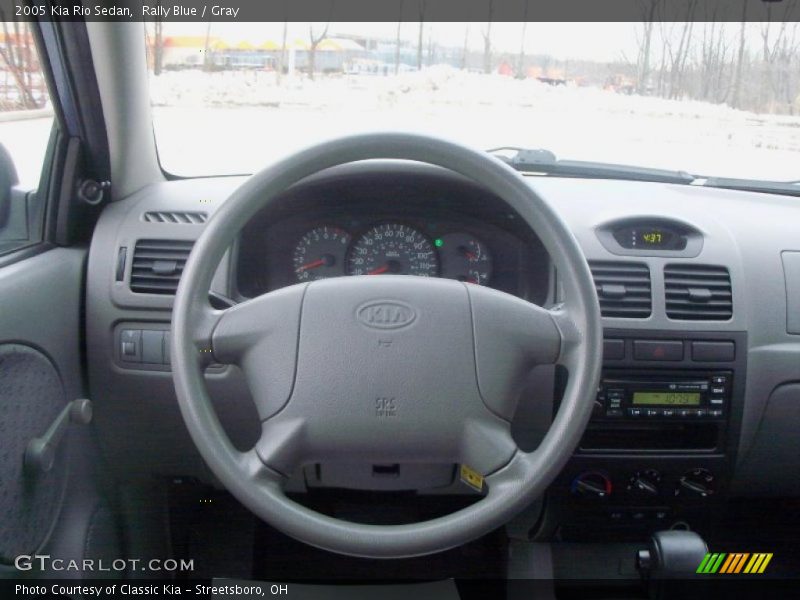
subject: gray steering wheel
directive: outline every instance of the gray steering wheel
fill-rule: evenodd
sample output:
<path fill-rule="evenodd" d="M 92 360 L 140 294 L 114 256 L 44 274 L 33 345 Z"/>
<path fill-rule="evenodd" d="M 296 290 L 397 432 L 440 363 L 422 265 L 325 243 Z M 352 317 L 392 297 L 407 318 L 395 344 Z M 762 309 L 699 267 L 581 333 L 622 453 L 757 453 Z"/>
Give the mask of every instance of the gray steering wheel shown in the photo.
<path fill-rule="evenodd" d="M 253 175 L 218 209 L 195 244 L 182 275 L 173 310 L 171 349 L 173 377 L 182 415 L 196 446 L 212 471 L 235 497 L 262 519 L 287 534 L 312 545 L 338 553 L 375 558 L 407 557 L 451 549 L 502 525 L 543 493 L 570 457 L 590 417 L 601 366 L 602 334 L 598 301 L 588 265 L 576 240 L 564 223 L 518 173 L 493 156 L 440 139 L 408 134 L 370 134 L 344 138 L 317 145 Z M 451 280 L 392 275 L 344 277 L 294 285 L 265 294 L 221 312 L 208 304 L 208 292 L 216 267 L 242 227 L 290 186 L 326 168 L 367 159 L 402 159 L 437 165 L 475 180 L 513 208 L 543 242 L 556 266 L 566 300 L 551 311 L 493 289 Z M 302 465 L 328 461 L 392 463 L 462 464 L 483 476 L 484 496 L 477 502 L 452 514 L 420 523 L 384 526 L 354 523 L 322 515 L 289 499 L 282 491 L 286 477 Z M 538 449 L 522 452 L 511 438 L 510 426 L 521 384 L 531 369 L 539 364 L 563 364 L 570 375 L 558 413 Z M 233 447 L 214 413 L 204 381 L 203 367 L 211 362 L 238 365 L 244 373 L 262 422 L 262 436 L 252 449 L 242 452 Z"/>

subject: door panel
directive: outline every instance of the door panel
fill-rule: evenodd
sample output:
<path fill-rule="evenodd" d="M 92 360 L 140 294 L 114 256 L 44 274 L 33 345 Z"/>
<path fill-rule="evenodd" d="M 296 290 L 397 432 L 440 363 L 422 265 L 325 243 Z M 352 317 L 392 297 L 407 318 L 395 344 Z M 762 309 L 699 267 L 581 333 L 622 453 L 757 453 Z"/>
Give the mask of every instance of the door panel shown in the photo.
<path fill-rule="evenodd" d="M 55 450 L 54 466 L 48 471 L 34 475 L 23 468 L 24 451 L 29 441 L 44 434 L 70 400 L 81 397 L 83 392 L 80 343 L 82 294 L 86 251 L 79 249 L 55 248 L 0 268 L 0 437 L 3 441 L 0 447 L 0 563 L 11 564 L 16 555 L 34 553 L 45 545 L 58 520 L 72 461 L 68 454 L 77 439 L 69 429 Z M 79 476 L 79 470 L 72 469 L 71 476 Z"/>

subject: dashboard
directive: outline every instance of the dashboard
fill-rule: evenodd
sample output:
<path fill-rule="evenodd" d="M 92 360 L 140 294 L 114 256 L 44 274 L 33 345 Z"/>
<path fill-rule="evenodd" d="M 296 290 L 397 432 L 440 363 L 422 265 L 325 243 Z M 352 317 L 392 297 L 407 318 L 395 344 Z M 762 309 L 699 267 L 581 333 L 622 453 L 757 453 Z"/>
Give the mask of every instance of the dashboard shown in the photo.
<path fill-rule="evenodd" d="M 530 183 L 571 228 L 590 265 L 600 301 L 605 342 L 603 377 L 590 427 L 563 474 L 553 485 L 548 519 L 561 528 L 563 539 L 582 539 L 606 519 L 610 527 L 681 518 L 689 510 L 714 510 L 714 503 L 731 495 L 800 493 L 799 479 L 788 475 L 800 467 L 800 385 L 800 249 L 795 231 L 800 214 L 798 200 L 753 193 L 654 183 L 531 177 Z M 330 277 L 395 274 L 450 278 L 497 289 L 548 307 L 562 300 L 557 274 L 543 245 L 502 202 L 477 184 L 441 169 L 396 161 L 370 161 L 331 170 L 300 183 L 250 220 L 218 268 L 211 290 L 239 302 L 299 282 Z M 167 352 L 172 303 L 183 263 L 214 210 L 244 181 L 240 178 L 171 181 L 151 186 L 106 208 L 94 233 L 87 272 L 86 328 L 90 384 L 101 443 L 108 460 L 128 476 L 185 475 L 212 481 L 184 429 L 176 403 Z M 206 380 L 220 420 L 236 448 L 247 449 L 261 432 L 243 376 L 234 368 L 210 368 Z M 511 429 L 523 450 L 533 450 L 547 427 L 558 402 L 564 373 L 536 369 L 525 389 Z M 357 487 L 373 476 L 368 466 L 339 471 L 309 469 L 298 484 L 298 492 L 313 487 Z M 409 471 L 417 489 L 447 481 L 454 471 Z M 141 354 L 122 356 L 122 342 L 141 344 Z M 380 480 L 386 487 L 408 481 L 402 477 Z"/>

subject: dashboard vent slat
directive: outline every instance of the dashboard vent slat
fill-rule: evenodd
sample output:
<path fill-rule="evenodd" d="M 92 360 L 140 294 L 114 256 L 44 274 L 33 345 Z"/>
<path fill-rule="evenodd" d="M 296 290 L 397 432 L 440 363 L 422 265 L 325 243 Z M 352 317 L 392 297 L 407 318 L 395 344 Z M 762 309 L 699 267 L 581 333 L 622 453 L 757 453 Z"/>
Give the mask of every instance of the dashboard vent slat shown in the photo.
<path fill-rule="evenodd" d="M 207 213 L 195 211 L 148 211 L 143 214 L 143 219 L 145 222 L 178 224 L 204 224 L 208 218 Z"/>
<path fill-rule="evenodd" d="M 671 319 L 680 320 L 695 320 L 724 321 L 732 318 L 733 302 L 730 275 L 727 268 L 721 266 L 669 264 L 665 266 L 664 273 L 667 316 Z"/>
<path fill-rule="evenodd" d="M 589 265 L 597 290 L 602 316 L 607 317 L 634 318 L 646 318 L 651 315 L 652 307 L 650 274 L 649 267 L 642 263 L 599 261 L 590 261 Z"/>
<path fill-rule="evenodd" d="M 168 295 L 175 295 L 184 266 L 193 246 L 193 241 L 167 240 L 150 240 L 138 240 L 135 246 L 133 255 L 130 286 L 131 291 L 138 293 L 144 293 Z"/>

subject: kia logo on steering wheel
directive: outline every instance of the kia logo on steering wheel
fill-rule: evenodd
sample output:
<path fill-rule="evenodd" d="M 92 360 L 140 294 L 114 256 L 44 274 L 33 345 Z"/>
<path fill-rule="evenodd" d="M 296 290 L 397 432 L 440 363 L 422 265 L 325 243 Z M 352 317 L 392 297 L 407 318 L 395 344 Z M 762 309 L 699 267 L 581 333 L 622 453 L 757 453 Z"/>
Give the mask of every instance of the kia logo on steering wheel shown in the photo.
<path fill-rule="evenodd" d="M 416 313 L 414 309 L 407 304 L 398 301 L 390 300 L 379 300 L 369 302 L 358 308 L 356 315 L 358 320 L 366 326 L 375 329 L 398 329 L 410 325 L 416 318 Z"/>

